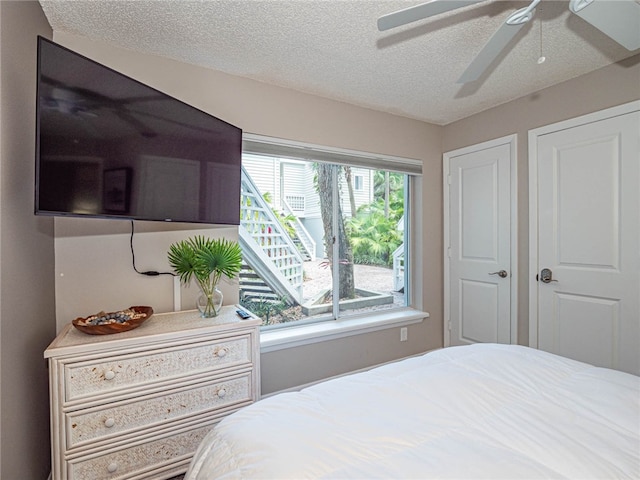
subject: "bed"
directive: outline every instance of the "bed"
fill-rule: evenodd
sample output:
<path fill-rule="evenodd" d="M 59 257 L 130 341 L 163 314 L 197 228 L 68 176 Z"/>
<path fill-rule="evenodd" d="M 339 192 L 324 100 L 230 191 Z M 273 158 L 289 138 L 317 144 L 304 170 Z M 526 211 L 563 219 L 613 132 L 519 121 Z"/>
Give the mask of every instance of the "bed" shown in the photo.
<path fill-rule="evenodd" d="M 295 479 L 328 478 L 336 479 L 413 478 L 506 479 L 563 478 L 640 479 L 640 377 L 613 370 L 598 368 L 531 348 L 511 345 L 478 344 L 442 349 L 363 372 L 334 379 L 301 390 L 268 397 L 225 418 L 200 444 L 184 480 L 241 479 Z"/>

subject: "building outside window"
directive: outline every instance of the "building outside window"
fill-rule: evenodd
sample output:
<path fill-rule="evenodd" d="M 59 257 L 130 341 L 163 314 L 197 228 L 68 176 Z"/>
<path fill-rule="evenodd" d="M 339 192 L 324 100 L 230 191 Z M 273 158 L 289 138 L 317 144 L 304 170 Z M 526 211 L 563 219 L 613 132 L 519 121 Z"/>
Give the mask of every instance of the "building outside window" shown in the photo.
<path fill-rule="evenodd" d="M 410 306 L 410 287 L 404 265 L 409 265 L 408 211 L 411 204 L 411 183 L 414 173 L 379 168 L 380 162 L 363 155 L 353 159 L 353 153 L 332 152 L 295 146 L 249 141 L 243 155 L 242 205 L 240 235 L 244 264 L 240 279 L 240 298 L 243 306 L 262 318 L 264 329 L 283 328 L 402 308 Z"/>

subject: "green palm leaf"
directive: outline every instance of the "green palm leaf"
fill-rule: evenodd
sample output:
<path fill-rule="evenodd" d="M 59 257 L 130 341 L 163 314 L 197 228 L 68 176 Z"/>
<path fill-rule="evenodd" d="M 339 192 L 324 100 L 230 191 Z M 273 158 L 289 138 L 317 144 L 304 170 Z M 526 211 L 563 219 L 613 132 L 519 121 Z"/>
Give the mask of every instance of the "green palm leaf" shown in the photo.
<path fill-rule="evenodd" d="M 191 244 L 185 240 L 171 245 L 168 253 L 168 257 L 170 265 L 178 276 L 183 284 L 188 284 L 190 281 L 196 269 L 197 261 L 195 252 Z"/>
<path fill-rule="evenodd" d="M 235 277 L 240 271 L 242 258 L 241 254 L 241 250 L 237 242 L 229 241 L 225 239 L 208 239 L 197 251 L 197 258 L 202 270 L 202 274 L 212 275 L 214 285 L 218 282 L 222 275 L 226 276 L 231 279 Z"/>
<path fill-rule="evenodd" d="M 241 250 L 238 242 L 222 239 L 212 239 L 199 235 L 170 245 L 168 255 L 169 263 L 180 279 L 183 284 L 188 284 L 194 276 L 198 283 L 215 286 L 223 275 L 231 279 L 237 275 L 241 268 L 242 259 Z"/>

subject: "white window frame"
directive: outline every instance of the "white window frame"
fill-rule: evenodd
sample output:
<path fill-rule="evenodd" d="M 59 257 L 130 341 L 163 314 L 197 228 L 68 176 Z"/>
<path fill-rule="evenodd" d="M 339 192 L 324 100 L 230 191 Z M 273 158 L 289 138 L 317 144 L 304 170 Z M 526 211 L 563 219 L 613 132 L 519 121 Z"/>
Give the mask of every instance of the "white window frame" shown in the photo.
<path fill-rule="evenodd" d="M 406 238 L 407 244 L 407 256 L 411 258 L 422 258 L 422 218 L 419 207 L 422 200 L 422 162 L 418 160 L 335 148 L 285 140 L 247 133 L 243 133 L 243 152 L 295 159 L 305 158 L 311 161 L 319 161 L 393 171 L 409 174 L 406 191 L 405 214 L 407 218 Z M 423 262 L 413 261 L 410 268 L 405 270 L 405 279 L 407 307 L 336 318 L 332 320 L 312 323 L 295 324 L 282 328 L 261 331 L 260 340 L 262 353 L 321 342 L 380 330 L 399 327 L 421 322 L 430 315 L 423 311 L 422 287 L 423 269 Z"/>
<path fill-rule="evenodd" d="M 358 191 L 363 191 L 364 189 L 364 176 L 359 174 L 355 174 L 357 175 L 354 175 L 354 189 Z"/>

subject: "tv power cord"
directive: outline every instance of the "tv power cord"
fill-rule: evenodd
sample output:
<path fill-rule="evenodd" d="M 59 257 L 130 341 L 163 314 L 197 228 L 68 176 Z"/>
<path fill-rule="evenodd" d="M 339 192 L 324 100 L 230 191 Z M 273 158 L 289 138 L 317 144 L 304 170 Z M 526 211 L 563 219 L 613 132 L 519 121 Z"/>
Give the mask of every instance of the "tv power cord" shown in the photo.
<path fill-rule="evenodd" d="M 134 229 L 134 222 L 135 221 L 131 220 L 131 225 L 130 246 L 132 258 L 132 265 L 135 272 L 141 275 L 150 276 L 157 276 L 164 275 L 177 276 L 172 272 L 161 272 L 153 270 L 145 271 L 138 271 L 135 262 L 135 256 L 133 243 Z"/>

